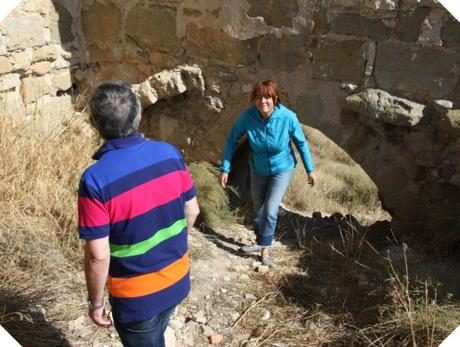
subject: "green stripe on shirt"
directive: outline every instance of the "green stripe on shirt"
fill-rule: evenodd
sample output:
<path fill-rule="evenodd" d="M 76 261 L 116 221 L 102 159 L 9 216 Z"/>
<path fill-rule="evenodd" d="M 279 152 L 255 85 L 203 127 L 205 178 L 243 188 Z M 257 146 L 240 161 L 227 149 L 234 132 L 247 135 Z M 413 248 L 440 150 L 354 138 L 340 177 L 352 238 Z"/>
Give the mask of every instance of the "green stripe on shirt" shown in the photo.
<path fill-rule="evenodd" d="M 140 255 L 144 254 L 162 242 L 179 234 L 187 225 L 186 219 L 180 219 L 170 226 L 159 230 L 150 238 L 135 244 L 125 245 L 110 244 L 111 257 L 112 256 L 120 258 Z"/>

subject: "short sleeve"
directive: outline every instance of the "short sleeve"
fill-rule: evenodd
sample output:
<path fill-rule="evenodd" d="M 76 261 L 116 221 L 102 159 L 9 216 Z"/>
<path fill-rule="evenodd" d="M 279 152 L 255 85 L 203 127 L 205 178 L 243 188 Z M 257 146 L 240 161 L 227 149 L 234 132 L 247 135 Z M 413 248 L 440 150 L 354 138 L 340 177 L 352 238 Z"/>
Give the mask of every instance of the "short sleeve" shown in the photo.
<path fill-rule="evenodd" d="M 107 207 L 100 198 L 98 198 L 97 193 L 82 179 L 80 183 L 78 195 L 78 220 L 79 238 L 87 240 L 91 240 L 105 237 L 109 235 L 110 227 L 110 219 Z"/>

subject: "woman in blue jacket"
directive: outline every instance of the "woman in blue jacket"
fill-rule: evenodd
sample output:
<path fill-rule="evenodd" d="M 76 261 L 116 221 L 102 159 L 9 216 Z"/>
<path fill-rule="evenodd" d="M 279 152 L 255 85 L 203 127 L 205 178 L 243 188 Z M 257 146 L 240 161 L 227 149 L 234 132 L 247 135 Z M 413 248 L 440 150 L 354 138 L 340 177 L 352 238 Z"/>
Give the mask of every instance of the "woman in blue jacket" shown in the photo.
<path fill-rule="evenodd" d="M 231 160 L 237 142 L 244 134 L 248 138 L 250 149 L 251 189 L 252 200 L 255 213 L 255 223 L 257 238 L 256 244 L 244 246 L 239 250 L 245 253 L 261 252 L 261 258 L 264 265 L 273 265 L 269 253 L 276 226 L 278 210 L 291 178 L 296 162 L 294 152 L 290 144 L 291 138 L 297 148 L 308 176 L 308 183 L 313 186 L 316 180 L 312 159 L 307 141 L 302 131 L 296 114 L 281 104 L 277 86 L 272 80 L 256 83 L 251 94 L 251 101 L 253 105 L 244 111 L 236 121 L 227 139 L 221 168 L 220 185 L 225 188 L 227 184 Z"/>

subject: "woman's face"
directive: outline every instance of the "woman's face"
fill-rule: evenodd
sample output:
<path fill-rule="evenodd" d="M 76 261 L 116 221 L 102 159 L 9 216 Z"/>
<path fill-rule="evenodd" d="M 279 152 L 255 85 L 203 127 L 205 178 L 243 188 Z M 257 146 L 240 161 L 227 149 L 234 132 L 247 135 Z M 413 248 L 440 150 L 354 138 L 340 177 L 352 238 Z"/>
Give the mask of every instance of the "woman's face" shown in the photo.
<path fill-rule="evenodd" d="M 274 109 L 275 104 L 273 98 L 269 96 L 259 96 L 254 100 L 255 105 L 260 112 L 264 118 L 266 118 L 270 116 Z"/>

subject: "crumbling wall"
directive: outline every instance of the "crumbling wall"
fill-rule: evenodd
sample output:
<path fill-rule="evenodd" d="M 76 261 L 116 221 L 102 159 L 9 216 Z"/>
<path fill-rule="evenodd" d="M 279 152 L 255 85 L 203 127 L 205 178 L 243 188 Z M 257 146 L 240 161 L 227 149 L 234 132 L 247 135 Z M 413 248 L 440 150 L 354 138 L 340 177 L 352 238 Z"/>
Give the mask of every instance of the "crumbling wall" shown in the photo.
<path fill-rule="evenodd" d="M 436 226 L 446 231 L 455 230 L 460 210 L 460 114 L 460 24 L 434 0 L 217 0 L 213 1 L 197 0 L 97 0 L 63 1 L 53 3 L 54 10 L 41 5 L 36 12 L 27 8 L 38 2 L 28 1 L 2 25 L 0 40 L 0 67 L 4 74 L 0 78 L 0 93 L 18 101 L 26 109 L 42 100 L 61 100 L 72 84 L 81 91 L 106 79 L 122 79 L 133 85 L 143 99 L 144 111 L 143 130 L 152 136 L 174 142 L 189 160 L 219 161 L 227 134 L 234 120 L 248 104 L 248 95 L 255 80 L 274 79 L 281 88 L 283 102 L 296 111 L 302 123 L 319 129 L 343 148 L 358 161 L 377 185 L 384 205 L 393 215 L 394 224 L 426 229 Z M 12 34 L 22 21 L 30 21 L 29 26 L 44 29 Z M 52 78 L 64 70 L 72 77 L 59 87 Z M 59 48 L 59 53 L 33 59 L 36 50 Z M 64 30 L 53 30 L 52 13 L 59 13 Z M 48 31 L 71 37 L 59 42 Z M 22 56 L 29 57 L 26 63 L 19 64 Z M 14 40 L 15 35 L 21 35 L 22 40 Z M 55 11 L 61 5 L 65 10 Z"/>
<path fill-rule="evenodd" d="M 77 75 L 71 71 L 79 66 L 80 50 L 81 45 L 74 19 L 77 6 L 74 1 L 23 0 L 13 12 L 0 23 L 0 105 L 2 115 L 19 115 L 46 114 L 60 116 L 73 110 L 72 93 L 73 80 Z"/>

